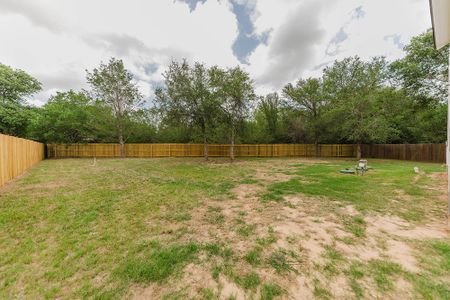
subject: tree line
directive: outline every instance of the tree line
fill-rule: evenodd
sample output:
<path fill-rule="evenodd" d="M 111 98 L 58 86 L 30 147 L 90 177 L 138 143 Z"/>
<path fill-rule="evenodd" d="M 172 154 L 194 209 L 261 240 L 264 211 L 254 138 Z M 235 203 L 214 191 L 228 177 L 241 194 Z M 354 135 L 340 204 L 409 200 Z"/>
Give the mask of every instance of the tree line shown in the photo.
<path fill-rule="evenodd" d="M 356 56 L 337 61 L 326 67 L 319 78 L 300 78 L 295 82 L 286 84 L 280 92 L 257 96 L 254 87 L 254 82 L 246 71 L 239 66 L 232 68 L 209 67 L 202 63 L 189 64 L 186 60 L 172 62 L 164 73 L 164 84 L 156 89 L 154 99 L 146 102 L 130 73 L 121 60 L 115 58 L 86 73 L 89 90 L 56 92 L 43 107 L 30 106 L 27 102 L 28 98 L 41 90 L 41 83 L 23 71 L 0 64 L 0 132 L 7 134 L 41 141 L 47 143 L 98 143 L 119 142 L 122 156 L 124 143 L 156 143 L 160 142 L 203 143 L 208 160 L 208 143 L 230 143 L 230 159 L 234 158 L 234 143 L 354 143 L 359 145 L 363 143 L 438 143 L 446 141 L 447 96 L 448 92 L 448 47 L 438 50 L 434 50 L 432 32 L 428 31 L 416 37 L 404 48 L 405 56 L 391 63 L 381 56 L 366 60 Z"/>

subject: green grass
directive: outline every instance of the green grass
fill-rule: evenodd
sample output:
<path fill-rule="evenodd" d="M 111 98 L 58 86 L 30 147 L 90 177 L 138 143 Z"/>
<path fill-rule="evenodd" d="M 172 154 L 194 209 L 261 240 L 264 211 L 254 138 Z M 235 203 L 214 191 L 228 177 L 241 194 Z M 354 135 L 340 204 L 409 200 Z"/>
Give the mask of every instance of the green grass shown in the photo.
<path fill-rule="evenodd" d="M 366 227 L 366 223 L 363 217 L 361 216 L 351 216 L 347 217 L 344 217 L 343 223 L 344 225 L 345 230 L 352 233 L 355 237 L 362 238 L 360 237 L 365 237 L 366 233 L 365 232 Z"/>
<path fill-rule="evenodd" d="M 369 171 L 363 176 L 340 174 L 338 170 L 348 167 L 353 167 L 353 162 L 337 162 L 299 166 L 296 172 L 297 176 L 287 181 L 273 183 L 268 187 L 268 191 L 262 198 L 267 201 L 281 201 L 285 195 L 300 193 L 312 196 L 326 197 L 331 200 L 345 201 L 362 211 L 378 211 L 382 212 L 391 210 L 408 220 L 418 221 L 424 217 L 423 210 L 428 194 L 420 185 L 425 184 L 428 180 L 425 176 L 421 176 L 416 184 L 412 184 L 416 175 L 412 167 L 417 166 L 426 173 L 444 171 L 441 166 L 434 164 L 428 164 L 409 162 L 374 162 L 370 164 L 374 169 Z M 400 201 L 400 203 L 386 203 L 386 195 L 396 196 L 398 191 L 402 191 L 406 195 L 412 197 L 415 201 Z M 402 205 L 407 205 L 408 210 L 400 209 Z"/>
<path fill-rule="evenodd" d="M 291 272 L 297 272 L 297 265 L 301 262 L 297 254 L 293 252 L 282 249 L 279 249 L 275 251 L 268 257 L 267 262 L 270 266 L 274 268 L 276 272 L 281 274 Z"/>
<path fill-rule="evenodd" d="M 225 221 L 225 217 L 222 213 L 218 212 L 213 212 L 208 215 L 207 219 L 209 223 L 214 224 L 220 225 L 224 223 Z"/>
<path fill-rule="evenodd" d="M 261 300 L 272 300 L 278 297 L 283 295 L 285 292 L 280 286 L 276 284 L 266 283 L 261 286 Z"/>
<path fill-rule="evenodd" d="M 98 159 L 95 167 L 90 159 L 46 160 L 0 192 L 0 298 L 53 299 L 109 299 L 128 298 L 133 287 L 154 284 L 164 291 L 163 299 L 180 299 L 189 297 L 188 287 L 177 286 L 189 264 L 202 268 L 218 285 L 224 277 L 234 282 L 249 296 L 265 299 L 288 296 L 285 283 L 289 276 L 308 275 L 307 260 L 300 247 L 294 249 L 300 239 L 294 237 L 281 240 L 276 225 L 284 219 L 271 221 L 258 228 L 264 219 L 253 219 L 259 212 L 262 217 L 266 209 L 275 211 L 273 217 L 285 207 L 283 196 L 295 194 L 312 196 L 318 212 L 335 213 L 339 207 L 350 203 L 361 212 L 355 217 L 336 215 L 343 229 L 351 233 L 352 243 L 363 243 L 369 234 L 366 215 L 376 212 L 388 212 L 415 222 L 423 220 L 430 214 L 440 214 L 445 208 L 432 197 L 434 192 L 425 188 L 432 181 L 422 174 L 417 180 L 411 168 L 417 164 L 426 173 L 442 171 L 439 165 L 381 161 L 371 162 L 374 169 L 361 177 L 339 174 L 338 170 L 355 164 L 336 160 L 329 163 L 286 163 L 282 160 L 251 159 L 215 164 L 203 163 L 201 159 L 172 159 Z M 364 282 L 371 282 L 382 295 L 390 293 L 397 278 L 403 278 L 412 283 L 415 297 L 427 299 L 449 299 L 450 244 L 443 239 L 415 244 L 423 271 L 418 274 L 408 273 L 393 262 L 382 259 L 359 264 L 330 246 L 323 252 L 326 263 L 319 271 L 331 275 L 344 273 L 355 296 L 361 298 L 368 295 L 364 290 Z M 232 187 L 242 183 L 259 185 L 267 190 L 255 210 L 242 206 L 234 206 Z M 265 164 L 272 173 L 272 162 L 278 172 L 292 174 L 293 178 L 287 181 L 267 183 L 253 178 L 258 167 Z M 218 290 L 204 285 L 196 290 L 198 299 L 218 299 Z M 315 281 L 311 287 L 317 298 L 331 298 L 325 282 Z M 232 218 L 220 208 L 228 205 L 236 211 Z M 285 250 L 279 248 L 277 240 L 288 243 Z M 194 234 L 196 229 L 204 229 L 199 237 Z M 302 205 L 291 205 L 291 209 L 301 209 Z M 236 246 L 236 241 L 245 247 Z M 275 277 L 266 278 L 268 273 Z"/>
<path fill-rule="evenodd" d="M 340 273 L 340 263 L 345 260 L 345 257 L 338 251 L 331 246 L 327 245 L 323 254 L 324 258 L 326 258 L 326 264 L 322 267 L 325 272 L 325 273 L 332 276 L 336 275 Z"/>
<path fill-rule="evenodd" d="M 432 248 L 439 257 L 440 255 L 440 263 L 441 267 L 445 270 L 448 270 L 450 273 L 450 243 L 442 241 L 437 241 L 431 244 Z"/>
<path fill-rule="evenodd" d="M 239 224 L 236 228 L 236 233 L 244 237 L 248 237 L 254 233 L 256 229 L 256 225 L 243 223 L 244 224 Z"/>
<path fill-rule="evenodd" d="M 262 247 L 266 247 L 276 242 L 277 240 L 277 238 L 272 227 L 269 227 L 267 231 L 268 231 L 268 233 L 267 235 L 262 237 L 258 237 L 256 241 Z"/>
<path fill-rule="evenodd" d="M 413 285 L 416 292 L 424 299 L 450 299 L 450 243 L 449 241 L 437 240 L 438 241 L 426 242 L 421 242 L 418 246 L 421 251 L 420 263 L 424 270 L 419 275 L 413 274 L 407 274 L 407 277 Z"/>
<path fill-rule="evenodd" d="M 94 298 L 109 292 L 124 293 L 128 285 L 126 278 L 142 280 L 163 278 L 173 270 L 164 268 L 158 276 L 148 269 L 159 262 L 157 254 L 134 257 L 127 254 L 144 240 L 159 238 L 170 222 L 184 222 L 190 219 L 192 209 L 199 206 L 204 198 L 221 200 L 226 198 L 241 176 L 247 176 L 249 171 L 234 164 L 211 165 L 202 163 L 200 159 L 125 159 L 98 159 L 95 168 L 90 159 L 45 160 L 13 185 L 11 190 L 0 194 L 0 278 L 0 298 L 12 298 L 20 293 L 28 298 L 40 298 L 44 295 L 59 298 L 76 298 L 86 295 Z M 121 266 L 123 276 L 112 276 L 111 272 Z M 161 261 L 167 258 L 166 253 L 169 249 L 162 252 Z M 177 243 L 167 240 L 168 247 Z M 95 277 L 103 278 L 99 283 L 94 281 Z M 173 239 L 180 238 L 175 233 Z"/>
<path fill-rule="evenodd" d="M 352 290 L 357 298 L 362 298 L 364 295 L 364 288 L 360 285 L 359 280 L 360 280 L 364 277 L 365 273 L 363 264 L 359 262 L 355 262 L 351 264 L 347 273 L 349 280 L 350 286 Z"/>
<path fill-rule="evenodd" d="M 262 248 L 258 247 L 255 247 L 255 248 L 247 252 L 244 257 L 244 260 L 248 263 L 253 266 L 257 266 L 261 264 L 262 260 Z"/>
<path fill-rule="evenodd" d="M 393 288 L 395 280 L 394 279 L 399 276 L 402 272 L 402 268 L 397 264 L 389 261 L 383 260 L 371 260 L 368 264 L 367 268 L 369 274 L 371 274 L 379 290 L 383 291 L 387 291 Z"/>
<path fill-rule="evenodd" d="M 163 247 L 153 244 L 150 248 L 139 252 L 148 252 L 141 255 L 138 255 L 142 253 L 135 254 L 125 259 L 125 260 L 116 272 L 120 276 L 134 282 L 160 282 L 166 279 L 174 273 L 178 271 L 186 264 L 194 259 L 199 249 L 198 245 L 194 243 L 191 243 L 186 245 L 174 245 L 167 247 Z"/>
<path fill-rule="evenodd" d="M 235 279 L 236 283 L 243 287 L 246 290 L 254 290 L 260 285 L 261 281 L 261 280 L 258 274 L 254 272 L 249 272 L 251 273 L 246 274 L 243 276 L 237 276 Z"/>
<path fill-rule="evenodd" d="M 316 298 L 321 299 L 329 299 L 332 297 L 331 292 L 322 285 L 319 280 L 315 279 L 314 282 L 314 288 L 313 293 Z"/>

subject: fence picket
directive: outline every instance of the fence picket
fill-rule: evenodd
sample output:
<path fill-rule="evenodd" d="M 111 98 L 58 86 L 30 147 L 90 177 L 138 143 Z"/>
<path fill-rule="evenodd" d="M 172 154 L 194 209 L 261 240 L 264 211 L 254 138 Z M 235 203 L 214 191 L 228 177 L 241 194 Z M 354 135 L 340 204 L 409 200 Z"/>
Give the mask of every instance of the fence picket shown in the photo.
<path fill-rule="evenodd" d="M 4 185 L 8 181 L 22 174 L 28 169 L 45 158 L 45 148 L 44 144 L 33 141 L 1 134 L 0 135 L 0 186 Z M 48 153 L 50 153 L 49 149 Z"/>

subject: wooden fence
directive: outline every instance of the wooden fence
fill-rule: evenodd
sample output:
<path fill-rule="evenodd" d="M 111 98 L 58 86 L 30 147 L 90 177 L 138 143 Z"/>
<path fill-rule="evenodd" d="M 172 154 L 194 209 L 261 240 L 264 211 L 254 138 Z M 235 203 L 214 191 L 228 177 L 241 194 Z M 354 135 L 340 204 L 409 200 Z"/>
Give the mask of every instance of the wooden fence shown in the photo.
<path fill-rule="evenodd" d="M 371 158 L 390 159 L 405 160 L 429 162 L 444 163 L 446 162 L 446 144 L 375 144 L 373 145 L 362 145 L 362 156 L 365 158 Z"/>
<path fill-rule="evenodd" d="M 235 146 L 235 157 L 356 157 L 356 145 L 342 144 L 321 144 L 317 145 L 311 144 L 239 144 Z M 367 158 L 392 159 L 443 163 L 446 161 L 445 144 L 376 144 L 372 145 L 362 145 L 362 157 Z M 203 144 L 125 144 L 125 157 L 135 158 L 156 157 L 202 157 L 204 154 Z M 120 149 L 119 144 L 47 144 L 47 157 L 52 158 L 105 157 L 120 157 Z M 230 146 L 227 144 L 209 144 L 209 157 L 225 157 L 229 156 Z"/>
<path fill-rule="evenodd" d="M 8 181 L 23 173 L 28 169 L 42 160 L 43 160 L 45 155 L 44 144 L 20 138 L 0 134 L 0 186 L 1 186 Z"/>
<path fill-rule="evenodd" d="M 235 148 L 235 157 L 356 157 L 356 146 L 345 144 L 322 144 L 318 145 L 310 144 L 237 144 Z M 0 187 L 6 182 L 21 174 L 34 165 L 43 160 L 45 155 L 44 144 L 28 140 L 0 134 Z M 377 144 L 375 145 L 362 145 L 362 157 L 369 158 L 390 159 L 445 163 L 446 159 L 446 144 Z M 153 157 L 202 157 L 204 153 L 203 144 L 125 144 L 125 156 L 138 158 Z M 47 149 L 47 157 L 51 158 L 104 157 L 120 157 L 119 144 L 48 144 Z M 230 148 L 228 144 L 210 144 L 209 149 L 209 157 L 228 157 Z"/>
<path fill-rule="evenodd" d="M 337 145 L 323 144 L 317 145 L 311 144 L 239 144 L 235 146 L 235 156 L 238 157 L 355 157 L 356 153 L 356 145 L 336 144 Z M 204 156 L 204 151 L 203 144 L 125 144 L 125 157 L 134 157 L 138 158 L 151 157 L 200 157 Z M 47 157 L 52 158 L 105 157 L 120 157 L 120 151 L 119 144 L 47 144 Z M 210 157 L 225 157 L 229 156 L 230 148 L 229 144 L 209 144 L 208 151 Z"/>

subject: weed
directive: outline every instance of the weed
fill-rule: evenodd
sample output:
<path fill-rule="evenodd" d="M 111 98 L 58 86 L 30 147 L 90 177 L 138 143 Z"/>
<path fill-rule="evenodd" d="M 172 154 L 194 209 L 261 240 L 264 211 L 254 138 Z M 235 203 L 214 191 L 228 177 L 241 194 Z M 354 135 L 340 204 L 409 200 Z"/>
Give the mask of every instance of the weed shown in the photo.
<path fill-rule="evenodd" d="M 252 178 L 245 178 L 239 182 L 241 183 L 239 184 L 255 184 L 259 183 L 259 181 Z"/>
<path fill-rule="evenodd" d="M 208 212 L 213 212 L 217 213 L 221 212 L 221 208 L 220 207 L 216 207 L 210 206 L 208 208 Z"/>
<path fill-rule="evenodd" d="M 209 256 L 216 256 L 220 255 L 222 248 L 218 243 L 208 243 L 203 246 L 204 250 L 208 253 Z"/>
<path fill-rule="evenodd" d="M 260 292 L 261 296 L 261 300 L 271 300 L 275 298 L 284 294 L 285 292 L 280 286 L 276 284 L 266 283 L 261 286 L 261 290 Z"/>
<path fill-rule="evenodd" d="M 330 245 L 326 245 L 328 246 L 325 246 L 325 257 L 333 261 L 339 261 L 344 259 L 343 255 L 338 251 L 331 246 Z"/>
<path fill-rule="evenodd" d="M 225 216 L 221 213 L 212 213 L 207 217 L 207 221 L 211 224 L 214 224 L 219 225 L 224 223 L 225 221 Z"/>
<path fill-rule="evenodd" d="M 270 225 L 268 228 L 268 235 L 265 237 L 258 237 L 256 241 L 262 247 L 266 247 L 276 242 L 277 240 L 277 238 L 272 227 Z"/>
<path fill-rule="evenodd" d="M 368 271 L 372 276 L 378 288 L 382 291 L 390 290 L 393 286 L 393 278 L 401 275 L 402 271 L 401 267 L 397 264 L 389 261 L 383 260 L 371 260 L 368 264 Z"/>
<path fill-rule="evenodd" d="M 360 237 L 365 237 L 366 223 L 363 217 L 361 216 L 353 216 L 351 217 L 343 217 L 344 219 L 344 227 L 347 231 L 352 233 L 355 237 L 362 238 Z"/>
<path fill-rule="evenodd" d="M 314 283 L 314 288 L 313 292 L 315 297 L 321 299 L 330 299 L 332 295 L 331 294 L 327 289 L 323 287 L 318 279 L 316 279 L 312 282 Z"/>
<path fill-rule="evenodd" d="M 241 224 L 236 228 L 236 232 L 240 235 L 244 237 L 248 237 L 254 233 L 256 229 L 256 225 L 252 224 Z"/>
<path fill-rule="evenodd" d="M 364 295 L 364 290 L 361 286 L 358 281 L 364 277 L 364 267 L 362 263 L 355 262 L 351 264 L 349 268 L 346 272 L 349 278 L 349 280 L 350 286 L 352 290 L 357 298 L 362 298 Z"/>
<path fill-rule="evenodd" d="M 178 222 L 187 221 L 191 220 L 191 215 L 188 213 L 174 213 L 172 214 L 167 214 L 165 217 L 165 219 L 169 221 L 173 221 Z"/>
<path fill-rule="evenodd" d="M 238 284 L 247 290 L 254 290 L 260 285 L 261 281 L 259 275 L 254 272 L 251 272 L 241 277 L 237 276 L 235 279 L 237 284 Z"/>
<path fill-rule="evenodd" d="M 202 297 L 202 299 L 207 300 L 219 299 L 219 295 L 218 295 L 212 290 L 208 288 L 202 288 L 200 291 L 200 293 Z"/>
<path fill-rule="evenodd" d="M 297 256 L 295 253 L 282 249 L 278 249 L 270 255 L 267 261 L 269 265 L 270 265 L 275 269 L 277 273 L 284 273 L 292 271 L 294 272 L 298 271 L 294 268 L 294 265 L 298 264 L 300 262 Z"/>
<path fill-rule="evenodd" d="M 262 248 L 258 247 L 255 247 L 255 248 L 246 253 L 244 257 L 244 260 L 248 263 L 253 266 L 257 266 L 261 264 Z"/>
<path fill-rule="evenodd" d="M 213 279 L 217 281 L 219 278 L 220 274 L 222 271 L 222 267 L 217 265 L 212 268 L 211 272 Z"/>

